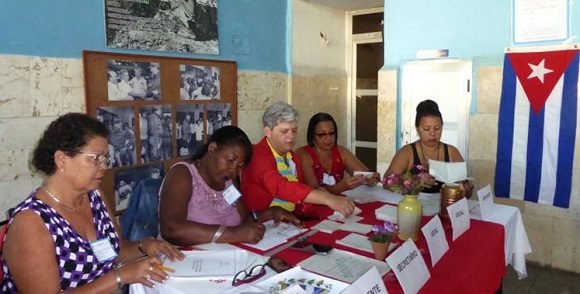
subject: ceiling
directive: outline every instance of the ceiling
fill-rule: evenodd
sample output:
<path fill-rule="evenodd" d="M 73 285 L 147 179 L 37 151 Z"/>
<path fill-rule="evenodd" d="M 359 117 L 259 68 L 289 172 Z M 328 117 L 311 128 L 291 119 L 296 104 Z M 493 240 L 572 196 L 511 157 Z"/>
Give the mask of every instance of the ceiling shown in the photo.
<path fill-rule="evenodd" d="M 341 10 L 348 11 L 382 7 L 384 6 L 384 0 L 306 0 L 307 2 L 311 2 Z"/>

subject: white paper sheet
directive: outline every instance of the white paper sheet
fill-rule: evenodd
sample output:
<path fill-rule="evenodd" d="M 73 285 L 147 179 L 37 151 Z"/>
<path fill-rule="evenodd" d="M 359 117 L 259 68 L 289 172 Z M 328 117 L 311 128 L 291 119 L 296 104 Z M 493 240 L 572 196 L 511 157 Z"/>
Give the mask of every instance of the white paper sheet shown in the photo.
<path fill-rule="evenodd" d="M 452 240 L 454 241 L 470 228 L 470 215 L 467 199 L 463 198 L 458 201 L 447 207 L 448 213 L 450 218 L 453 231 L 453 235 Z"/>
<path fill-rule="evenodd" d="M 398 220 L 397 213 L 397 206 L 395 206 L 388 204 L 386 204 L 381 207 L 376 209 L 375 212 L 375 217 L 380 220 L 389 221 L 396 224 Z"/>
<path fill-rule="evenodd" d="M 447 251 L 448 251 L 449 247 L 441 221 L 438 215 L 436 215 L 426 224 L 421 229 L 426 240 L 429 250 L 432 263 L 433 267 Z"/>
<path fill-rule="evenodd" d="M 331 215 L 327 217 L 329 220 L 343 222 L 357 222 L 363 219 L 362 217 L 358 216 L 361 212 L 361 209 L 355 206 L 355 208 L 352 214 L 347 217 L 346 217 L 341 213 L 337 211 L 336 211 Z"/>
<path fill-rule="evenodd" d="M 405 242 L 386 259 L 387 263 L 393 270 L 405 294 L 412 294 L 417 293 L 430 277 L 429 271 L 419 250 L 413 241 L 410 239 Z"/>
<path fill-rule="evenodd" d="M 382 187 L 383 186 L 379 184 L 375 186 L 362 185 L 353 189 L 343 192 L 343 194 L 357 203 L 361 203 L 362 204 L 377 201 L 395 204 L 395 205 L 399 203 L 403 197 L 399 194 L 386 190 Z"/>
<path fill-rule="evenodd" d="M 302 267 L 307 270 L 348 283 L 352 283 L 353 282 L 365 273 L 372 267 L 376 267 L 382 277 L 390 270 L 386 263 L 377 260 L 341 250 L 335 248 L 326 255 L 314 255 L 298 264 Z"/>
<path fill-rule="evenodd" d="M 344 290 L 341 294 L 358 294 L 362 293 L 373 294 L 388 294 L 385 284 L 377 269 L 373 267 L 362 276 Z"/>
<path fill-rule="evenodd" d="M 355 233 L 351 233 L 340 240 L 336 240 L 336 244 L 338 244 L 371 253 L 374 253 L 371 243 L 368 239 L 368 237 Z M 389 252 L 395 248 L 399 243 L 390 243 L 387 252 Z"/>
<path fill-rule="evenodd" d="M 180 261 L 179 260 L 173 261 L 167 259 L 164 263 L 164 265 L 175 270 L 175 272 L 171 272 L 168 274 L 172 277 L 209 277 L 232 276 L 246 267 L 248 255 L 247 250 L 235 249 L 234 250 L 218 251 L 195 251 L 185 252 L 185 259 Z"/>
<path fill-rule="evenodd" d="M 308 229 L 300 228 L 294 225 L 286 223 L 279 223 L 277 226 L 273 221 L 269 221 L 263 224 L 267 228 L 262 240 L 256 244 L 243 243 L 247 246 L 258 249 L 262 251 L 266 251 L 270 249 L 285 243 L 289 240 L 288 239 L 301 234 L 309 230 Z"/>
<path fill-rule="evenodd" d="M 349 231 L 362 234 L 366 234 L 370 232 L 372 228 L 372 225 L 358 223 L 348 222 L 346 223 L 345 223 L 339 227 L 340 230 Z"/>
<path fill-rule="evenodd" d="M 322 221 L 312 227 L 311 228 L 311 229 L 318 230 L 325 233 L 331 234 L 335 231 L 339 229 L 339 228 L 342 224 L 340 223 L 328 220 L 322 220 Z"/>
<path fill-rule="evenodd" d="M 467 171 L 466 162 L 445 162 L 433 160 L 429 159 L 429 174 L 439 181 L 446 183 L 453 183 L 461 181 L 468 179 L 467 175 Z"/>
<path fill-rule="evenodd" d="M 488 185 L 478 191 L 477 193 L 479 201 L 479 206 L 482 218 L 487 221 L 491 216 L 493 212 L 494 200 L 493 193 L 491 189 L 491 187 L 488 183 Z"/>

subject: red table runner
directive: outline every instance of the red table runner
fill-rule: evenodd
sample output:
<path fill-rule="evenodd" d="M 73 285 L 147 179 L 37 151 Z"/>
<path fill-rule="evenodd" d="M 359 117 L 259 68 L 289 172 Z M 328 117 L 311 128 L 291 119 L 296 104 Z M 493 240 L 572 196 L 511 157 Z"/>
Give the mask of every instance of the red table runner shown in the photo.
<path fill-rule="evenodd" d="M 434 268 L 431 264 L 430 255 L 424 238 L 420 232 L 420 239 L 416 242 L 430 271 L 431 277 L 418 293 L 494 293 L 500 288 L 501 282 L 506 270 L 504 251 L 504 227 L 498 224 L 475 220 L 471 220 L 470 229 L 452 243 L 451 238 L 452 230 L 449 222 L 443 221 L 443 223 L 450 249 L 439 261 Z M 352 232 L 339 230 L 330 235 L 319 231 L 308 239 L 313 242 L 331 245 L 336 248 L 370 257 L 374 257 L 370 253 L 334 243 Z M 375 202 L 364 204 L 356 204 L 362 211 L 361 215 L 364 219 L 360 223 L 373 224 L 377 223 L 374 211 L 386 203 Z M 275 255 L 292 264 L 296 264 L 312 255 L 311 254 L 290 249 L 286 249 Z M 389 294 L 403 293 L 402 289 L 393 272 L 391 271 L 383 277 Z M 422 225 L 429 221 L 432 217 L 423 217 Z M 311 226 L 317 223 L 317 221 L 309 221 L 306 225 Z M 329 213 L 321 208 L 325 215 Z M 402 242 L 397 239 L 393 242 Z"/>

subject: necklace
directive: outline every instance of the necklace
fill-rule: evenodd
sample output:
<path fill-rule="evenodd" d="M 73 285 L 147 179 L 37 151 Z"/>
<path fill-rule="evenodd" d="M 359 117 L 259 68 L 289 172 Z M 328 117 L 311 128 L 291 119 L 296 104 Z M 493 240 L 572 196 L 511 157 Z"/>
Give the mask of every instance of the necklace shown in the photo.
<path fill-rule="evenodd" d="M 44 190 L 54 201 L 68 209 L 74 212 L 76 212 L 79 207 L 84 203 L 84 197 L 81 198 L 81 202 L 78 204 L 74 206 L 70 206 L 64 203 L 55 195 L 51 193 L 48 189 L 44 188 Z"/>
<path fill-rule="evenodd" d="M 440 144 L 440 142 L 438 142 L 437 147 L 436 146 L 437 150 L 436 157 L 434 158 L 429 158 L 425 152 L 423 148 L 423 144 L 421 142 L 419 143 L 421 150 L 422 156 L 424 160 L 424 165 L 427 166 L 428 166 L 428 163 L 429 159 L 438 160 L 439 160 Z"/>

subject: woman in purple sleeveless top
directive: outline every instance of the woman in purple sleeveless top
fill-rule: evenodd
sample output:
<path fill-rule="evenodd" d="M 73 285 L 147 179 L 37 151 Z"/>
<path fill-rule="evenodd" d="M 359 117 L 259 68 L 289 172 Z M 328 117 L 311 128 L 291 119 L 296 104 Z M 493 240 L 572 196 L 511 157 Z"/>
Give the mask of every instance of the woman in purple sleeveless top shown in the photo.
<path fill-rule="evenodd" d="M 159 240 L 146 240 L 139 242 L 128 242 L 120 240 L 106 207 L 97 188 L 102 181 L 109 160 L 107 136 L 109 132 L 102 122 L 79 113 L 69 113 L 52 122 L 43 134 L 34 151 L 32 162 L 35 168 L 47 175 L 42 185 L 31 193 L 13 212 L 10 220 L 1 258 L 3 272 L 0 293 L 55 293 L 77 288 L 88 293 L 110 293 L 125 284 L 140 283 L 150 287 L 154 286 L 153 281 L 164 282 L 168 275 L 157 266 L 162 262 L 157 255 L 164 254 L 171 259 L 183 258 L 182 254 L 166 242 Z"/>
<path fill-rule="evenodd" d="M 234 126 L 225 126 L 216 130 L 199 152 L 189 161 L 179 162 L 172 167 L 167 174 L 160 190 L 160 230 L 162 238 L 176 245 L 185 246 L 210 242 L 229 243 L 236 242 L 257 243 L 263 238 L 264 230 L 262 222 L 272 219 L 278 222 L 283 221 L 300 225 L 301 223 L 295 216 L 285 210 L 278 207 L 271 207 L 258 214 L 248 212 L 240 196 L 237 180 L 241 170 L 250 160 L 252 153 L 252 146 L 246 134 L 240 129 Z"/>

